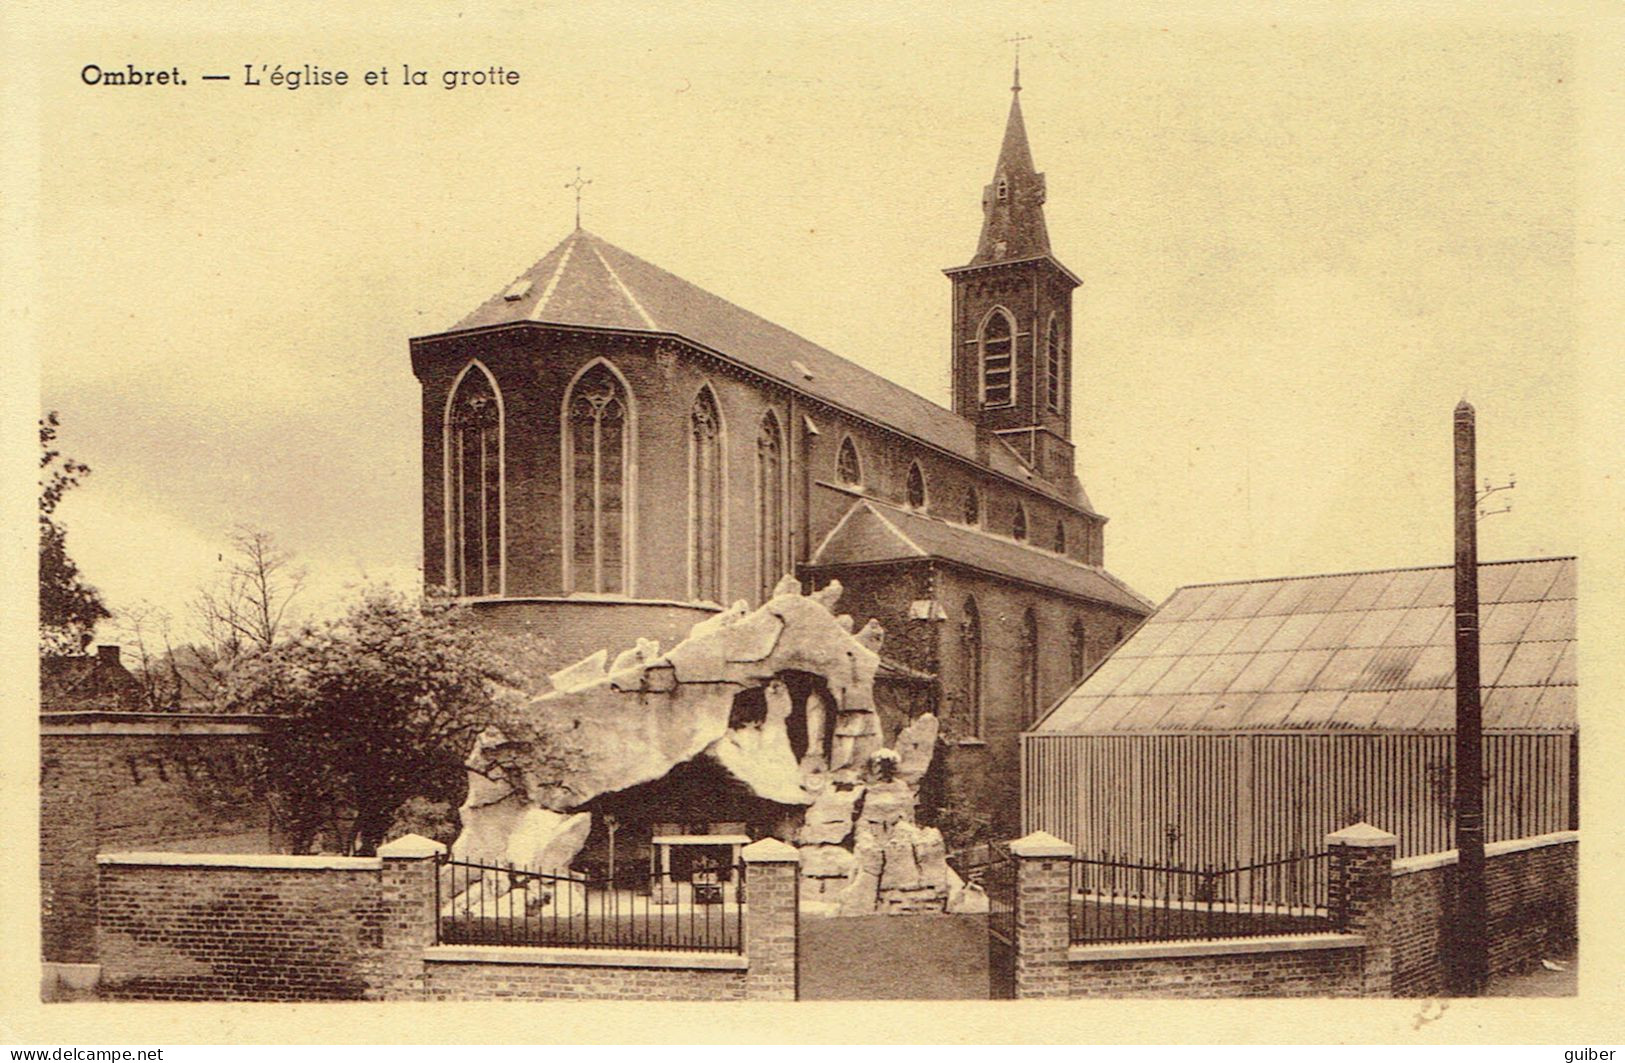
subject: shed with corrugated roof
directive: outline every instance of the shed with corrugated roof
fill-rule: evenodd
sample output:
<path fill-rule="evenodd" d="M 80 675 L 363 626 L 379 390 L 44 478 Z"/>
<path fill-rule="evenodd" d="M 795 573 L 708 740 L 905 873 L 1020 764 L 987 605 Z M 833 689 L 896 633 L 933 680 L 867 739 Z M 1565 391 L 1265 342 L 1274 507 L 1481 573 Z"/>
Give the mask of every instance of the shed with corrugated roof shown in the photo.
<path fill-rule="evenodd" d="M 1183 586 L 1051 710 L 1023 740 L 1023 829 L 1046 829 L 1090 853 L 1186 864 L 1246 864 L 1318 847 L 1325 833 L 1363 819 L 1398 834 L 1403 855 L 1452 849 L 1453 735 L 1455 709 L 1453 568 L 1441 566 Z M 1576 560 L 1563 557 L 1480 564 L 1479 582 L 1487 827 L 1491 841 L 1542 834 L 1574 826 L 1577 771 Z"/>

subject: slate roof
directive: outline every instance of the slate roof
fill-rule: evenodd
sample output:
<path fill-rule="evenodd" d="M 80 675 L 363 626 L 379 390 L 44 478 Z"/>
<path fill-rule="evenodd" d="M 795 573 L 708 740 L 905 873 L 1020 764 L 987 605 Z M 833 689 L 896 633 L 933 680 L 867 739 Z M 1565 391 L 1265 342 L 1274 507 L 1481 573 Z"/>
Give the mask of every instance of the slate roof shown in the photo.
<path fill-rule="evenodd" d="M 971 266 L 1050 256 L 1050 245 L 1042 207 L 1045 197 L 1044 177 L 1036 172 L 1020 108 L 1019 81 L 1014 88 L 1004 136 L 992 183 L 984 191 L 984 223 Z M 997 194 L 999 178 L 1006 180 L 1006 196 L 1001 200 Z"/>
<path fill-rule="evenodd" d="M 1077 596 L 1145 614 L 1154 604 L 1105 571 L 1032 546 L 871 499 L 859 499 L 819 546 L 810 563 L 813 567 L 930 558 L 946 560 L 997 575 L 1031 581 Z"/>
<path fill-rule="evenodd" d="M 579 228 L 507 287 L 456 324 L 451 332 L 525 322 L 674 335 L 704 346 L 806 394 L 974 462 L 978 460 L 975 425 L 967 419 L 899 385 Z M 984 466 L 1051 496 L 1094 512 L 1080 486 L 1076 494 L 1042 480 L 1006 444 L 994 439 Z"/>
<path fill-rule="evenodd" d="M 143 708 L 139 681 L 120 662 L 115 647 L 99 647 L 96 655 L 49 656 L 40 658 L 40 711 L 96 710 L 135 711 Z"/>
<path fill-rule="evenodd" d="M 1034 729 L 1049 733 L 1102 733 L 1221 730 L 1354 729 L 1385 731 L 1446 730 L 1454 727 L 1453 568 L 1441 566 L 1193 586 L 1179 589 Z M 1564 557 L 1480 564 L 1481 677 L 1485 729 L 1572 729 L 1576 727 L 1576 560 Z"/>

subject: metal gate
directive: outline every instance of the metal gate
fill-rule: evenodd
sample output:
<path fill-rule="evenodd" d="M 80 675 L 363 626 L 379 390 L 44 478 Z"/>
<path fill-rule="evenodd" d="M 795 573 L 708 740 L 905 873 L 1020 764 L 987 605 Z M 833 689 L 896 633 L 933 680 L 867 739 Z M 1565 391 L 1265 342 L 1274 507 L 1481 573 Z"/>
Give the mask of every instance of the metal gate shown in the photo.
<path fill-rule="evenodd" d="M 982 869 L 980 880 L 988 900 L 987 935 L 989 999 L 1016 999 L 1016 905 L 1017 867 L 1015 859 L 1001 846 L 991 862 Z"/>
<path fill-rule="evenodd" d="M 948 863 L 966 884 L 978 887 L 986 896 L 988 908 L 985 918 L 986 973 L 989 999 L 1016 999 L 1016 916 L 1017 864 L 1005 843 L 984 843 L 948 855 Z"/>

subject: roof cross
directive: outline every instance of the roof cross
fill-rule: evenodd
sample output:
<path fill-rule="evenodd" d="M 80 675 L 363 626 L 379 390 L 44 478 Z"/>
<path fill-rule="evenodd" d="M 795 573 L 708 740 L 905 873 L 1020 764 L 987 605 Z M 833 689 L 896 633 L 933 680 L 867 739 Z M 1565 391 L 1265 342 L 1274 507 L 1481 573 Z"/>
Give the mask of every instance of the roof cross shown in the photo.
<path fill-rule="evenodd" d="M 575 193 L 575 227 L 578 231 L 581 227 L 581 201 L 583 188 L 592 183 L 592 179 L 582 179 L 581 174 L 581 167 L 577 165 L 575 179 L 571 182 L 567 182 L 564 187 L 568 189 L 573 189 Z"/>
<path fill-rule="evenodd" d="M 1034 39 L 1029 35 L 1018 34 L 1006 39 L 1006 43 L 1014 44 L 1015 53 L 1014 70 L 1014 78 L 1012 88 L 1013 93 L 1021 90 L 1019 75 L 1019 67 L 1020 47 L 1022 42 Z"/>

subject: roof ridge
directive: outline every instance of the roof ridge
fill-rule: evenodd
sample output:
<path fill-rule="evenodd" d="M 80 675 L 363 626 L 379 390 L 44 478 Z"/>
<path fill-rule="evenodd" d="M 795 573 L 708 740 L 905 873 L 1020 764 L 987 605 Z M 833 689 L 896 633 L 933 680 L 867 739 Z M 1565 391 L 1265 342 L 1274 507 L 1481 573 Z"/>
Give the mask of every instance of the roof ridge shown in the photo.
<path fill-rule="evenodd" d="M 929 552 L 923 549 L 905 532 L 894 524 L 885 514 L 878 511 L 870 504 L 868 499 L 864 499 L 859 504 L 868 508 L 873 515 L 898 536 L 921 557 L 926 557 L 930 556 Z"/>
<path fill-rule="evenodd" d="M 857 508 L 855 505 L 847 510 L 811 551 L 808 563 L 815 565 L 819 563 L 818 558 L 833 538 L 845 525 Z"/>
<path fill-rule="evenodd" d="M 588 245 L 600 263 L 609 274 L 621 294 L 649 327 L 651 330 L 660 331 L 660 327 L 631 290 L 622 280 L 611 264 L 607 261 L 598 245 L 607 243 L 589 234 L 590 243 Z"/>
<path fill-rule="evenodd" d="M 1453 569 L 1453 564 L 1405 566 L 1304 574 L 1287 576 L 1215 581 L 1180 585 L 1165 599 L 1164 604 L 1180 591 L 1213 587 L 1285 582 L 1387 573 L 1441 570 Z M 1477 562 L 1480 568 L 1503 565 L 1568 561 L 1578 560 L 1577 554 L 1540 557 L 1527 557 Z"/>
<path fill-rule="evenodd" d="M 536 304 L 529 313 L 533 317 L 542 313 L 557 287 L 560 279 L 568 265 L 577 243 L 575 240 L 567 240 L 564 251 L 547 281 Z"/>
<path fill-rule="evenodd" d="M 1016 547 L 1051 561 L 1061 562 L 1078 569 L 1100 576 L 1147 608 L 1155 611 L 1157 604 L 1100 565 L 1079 561 L 1071 556 L 998 534 L 981 527 L 957 523 L 940 516 L 882 500 L 862 496 L 861 501 L 871 507 L 877 517 L 885 522 L 919 550 L 917 544 L 874 507 L 889 509 L 906 516 L 934 522 L 951 529 L 980 537 L 1002 545 Z M 928 551 L 921 550 L 922 555 L 930 556 Z"/>
<path fill-rule="evenodd" d="M 905 506 L 882 499 L 860 496 L 862 501 L 919 519 L 933 521 L 954 529 L 984 537 L 1006 545 L 1014 546 L 1053 560 L 1063 561 L 1074 566 L 1104 575 L 1128 589 L 1127 585 L 1106 571 L 1104 567 L 1081 561 L 1066 554 L 1055 552 L 1036 545 L 999 534 L 982 527 L 955 522 L 939 515 Z"/>

